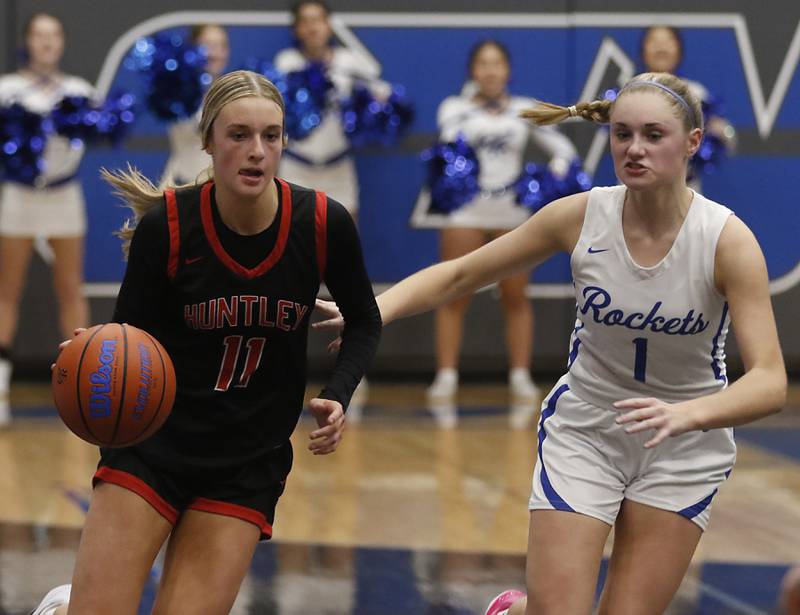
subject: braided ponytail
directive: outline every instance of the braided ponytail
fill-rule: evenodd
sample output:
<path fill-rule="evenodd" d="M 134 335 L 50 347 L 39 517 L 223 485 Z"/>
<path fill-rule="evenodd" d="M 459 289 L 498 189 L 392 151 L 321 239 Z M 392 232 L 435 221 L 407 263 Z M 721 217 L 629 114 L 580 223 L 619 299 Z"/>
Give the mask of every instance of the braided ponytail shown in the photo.
<path fill-rule="evenodd" d="M 536 107 L 522 111 L 519 115 L 537 125 L 546 125 L 557 124 L 571 117 L 580 117 L 585 120 L 597 123 L 608 123 L 612 104 L 611 100 L 596 100 L 589 102 L 581 102 L 571 106 L 563 106 L 545 102 L 538 102 Z"/>

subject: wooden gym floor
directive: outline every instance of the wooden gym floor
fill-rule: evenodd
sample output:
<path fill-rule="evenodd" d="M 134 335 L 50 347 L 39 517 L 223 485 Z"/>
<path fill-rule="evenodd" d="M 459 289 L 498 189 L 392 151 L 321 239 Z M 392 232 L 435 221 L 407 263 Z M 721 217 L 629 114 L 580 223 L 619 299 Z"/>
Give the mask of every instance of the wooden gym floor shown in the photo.
<path fill-rule="evenodd" d="M 339 451 L 328 457 L 315 457 L 304 451 L 311 420 L 304 416 L 295 435 L 295 465 L 277 511 L 273 541 L 261 544 L 232 614 L 243 615 L 358 614 L 482 615 L 489 598 L 509 587 L 523 588 L 530 477 L 535 457 L 535 419 L 532 415 L 527 430 L 508 427 L 506 390 L 503 386 L 464 385 L 460 392 L 457 427 L 447 429 L 424 407 L 424 384 L 372 384 L 362 422 L 349 427 Z M 714 500 L 712 519 L 679 594 L 668 612 L 673 615 L 774 613 L 779 581 L 789 566 L 800 559 L 800 388 L 794 387 L 787 410 L 756 425 L 736 430 L 740 456 L 731 478 Z M 97 460 L 95 449 L 76 438 L 61 425 L 50 400 L 48 386 L 16 384 L 12 391 L 12 423 L 0 433 L 0 615 L 26 615 L 49 588 L 69 581 L 80 530 L 90 495 L 89 482 Z M 158 577 L 157 564 L 140 611 L 148 614 Z"/>

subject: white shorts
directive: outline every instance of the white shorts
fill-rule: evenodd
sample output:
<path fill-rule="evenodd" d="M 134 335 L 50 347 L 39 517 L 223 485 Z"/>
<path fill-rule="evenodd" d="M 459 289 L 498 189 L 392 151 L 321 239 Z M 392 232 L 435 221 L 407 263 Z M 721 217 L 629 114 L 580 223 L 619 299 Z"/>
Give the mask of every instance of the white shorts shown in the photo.
<path fill-rule="evenodd" d="M 11 182 L 0 184 L 0 235 L 14 237 L 78 237 L 86 234 L 86 216 L 84 196 L 80 183 L 76 180 L 52 188 L 38 189 Z"/>
<path fill-rule="evenodd" d="M 577 397 L 566 383 L 566 377 L 562 377 L 543 402 L 538 431 L 538 455 L 534 473 L 529 509 L 559 510 L 582 513 L 613 525 L 624 499 L 680 514 L 693 521 L 704 531 L 708 524 L 712 499 L 733 468 L 737 453 L 731 429 L 715 429 L 704 432 L 695 431 L 667 439 L 652 449 L 644 449 L 642 444 L 652 437 L 652 431 L 635 434 L 626 433 L 623 426 L 616 423 L 617 412 L 592 405 Z"/>
<path fill-rule="evenodd" d="M 359 210 L 359 190 L 354 160 L 346 158 L 328 165 L 310 165 L 285 155 L 281 160 L 278 176 L 287 181 L 308 188 L 324 192 L 331 198 L 341 203 L 347 211 L 353 214 Z"/>

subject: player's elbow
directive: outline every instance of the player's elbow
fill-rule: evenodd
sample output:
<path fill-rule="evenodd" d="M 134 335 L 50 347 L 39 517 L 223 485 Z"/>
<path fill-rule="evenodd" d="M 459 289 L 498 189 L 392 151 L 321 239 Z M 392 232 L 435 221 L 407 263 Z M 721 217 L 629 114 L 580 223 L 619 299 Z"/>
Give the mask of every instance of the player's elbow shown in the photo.
<path fill-rule="evenodd" d="M 768 370 L 764 377 L 764 381 L 770 414 L 774 414 L 779 412 L 785 407 L 787 400 L 788 381 L 785 369 L 781 360 L 780 365 L 774 366 Z"/>

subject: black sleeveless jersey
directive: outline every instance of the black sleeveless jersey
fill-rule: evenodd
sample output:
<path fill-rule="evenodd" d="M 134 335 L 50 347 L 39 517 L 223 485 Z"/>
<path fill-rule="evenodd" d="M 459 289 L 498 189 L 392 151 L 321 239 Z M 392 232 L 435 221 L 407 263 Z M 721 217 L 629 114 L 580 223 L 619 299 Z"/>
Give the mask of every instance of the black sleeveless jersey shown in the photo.
<path fill-rule="evenodd" d="M 310 317 L 321 281 L 325 280 L 349 323 L 351 348 L 345 353 L 345 342 L 331 381 L 321 396 L 342 402 L 345 408 L 377 345 L 380 320 L 352 221 L 342 206 L 319 193 L 278 180 L 279 207 L 274 221 L 267 230 L 254 236 L 239 236 L 224 225 L 216 208 L 214 182 L 165 193 L 165 203 L 146 214 L 137 227 L 131 247 L 129 262 L 113 319 L 150 330 L 165 347 L 174 363 L 178 389 L 173 411 L 161 430 L 136 448 L 152 461 L 182 467 L 227 467 L 251 460 L 287 444 L 302 409 L 306 382 L 306 348 Z"/>

